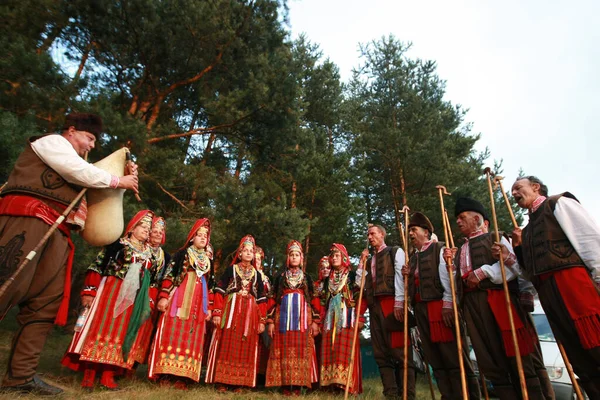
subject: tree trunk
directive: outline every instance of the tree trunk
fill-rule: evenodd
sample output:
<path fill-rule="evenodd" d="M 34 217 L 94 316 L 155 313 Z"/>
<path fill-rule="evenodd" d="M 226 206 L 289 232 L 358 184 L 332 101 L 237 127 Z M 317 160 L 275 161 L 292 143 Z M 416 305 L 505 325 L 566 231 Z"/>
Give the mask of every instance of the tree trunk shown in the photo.
<path fill-rule="evenodd" d="M 303 262 L 303 269 L 306 270 L 306 265 L 308 257 L 310 245 L 310 236 L 312 224 L 313 214 L 313 210 L 315 201 L 316 189 L 313 189 L 311 199 L 311 206 L 310 211 L 308 216 L 309 222 L 308 233 L 306 237 L 305 244 L 305 256 Z"/>
<path fill-rule="evenodd" d="M 148 120 L 146 125 L 148 132 L 150 132 L 155 124 L 160 112 L 160 111 L 164 97 L 163 95 L 158 95 L 155 99 L 151 114 Z"/>
<path fill-rule="evenodd" d="M 211 132 L 205 149 L 203 155 L 201 163 L 202 165 L 206 165 L 206 162 L 209 155 L 212 150 L 212 147 L 215 140 L 216 136 L 214 132 Z"/>
<path fill-rule="evenodd" d="M 218 249 L 215 253 L 213 263 L 213 269 L 216 280 L 221 275 L 220 268 L 220 267 L 222 260 L 222 256 L 223 254 L 222 249 Z"/>
<path fill-rule="evenodd" d="M 297 188 L 297 185 L 295 179 L 292 183 L 291 203 L 291 209 L 295 209 L 296 207 Z"/>
<path fill-rule="evenodd" d="M 234 175 L 237 180 L 239 180 L 240 179 L 241 171 L 243 164 L 243 152 L 240 150 L 238 153 L 236 164 L 235 173 Z"/>
<path fill-rule="evenodd" d="M 79 79 L 81 75 L 87 61 L 89 57 L 89 53 L 90 53 L 93 46 L 95 45 L 93 41 L 90 41 L 85 50 L 83 54 L 77 71 L 73 79 L 73 84 L 76 83 Z"/>
<path fill-rule="evenodd" d="M 193 116 L 188 129 L 190 131 L 194 130 L 194 127 L 196 123 L 199 111 L 197 110 L 196 109 Z M 189 137 L 186 137 L 185 150 L 183 160 L 184 161 L 188 154 L 190 144 L 191 140 L 191 136 L 187 136 Z"/>

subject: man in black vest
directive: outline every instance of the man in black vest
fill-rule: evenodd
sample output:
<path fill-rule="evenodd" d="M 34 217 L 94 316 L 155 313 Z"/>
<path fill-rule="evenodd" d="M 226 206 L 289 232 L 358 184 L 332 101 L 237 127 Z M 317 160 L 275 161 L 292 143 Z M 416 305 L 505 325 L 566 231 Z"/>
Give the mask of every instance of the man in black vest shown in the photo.
<path fill-rule="evenodd" d="M 18 320 L 20 327 L 13 339 L 6 372 L 0 391 L 6 391 L 52 395 L 59 394 L 62 390 L 46 383 L 36 375 L 40 354 L 53 323 L 64 325 L 67 315 L 71 282 L 70 269 L 73 259 L 74 247 L 70 239 L 70 231 L 82 228 L 85 221 L 86 207 L 83 201 L 73 210 L 36 255 L 16 277 L 16 269 L 72 201 L 76 198 L 82 187 L 97 188 L 122 188 L 138 191 L 137 165 L 130 165 L 131 174 L 119 178 L 88 163 L 82 157 L 95 146 L 95 141 L 102 131 L 102 119 L 94 114 L 70 114 L 66 118 L 62 133 L 31 138 L 17 161 L 0 196 L 0 284 L 12 279 L 12 283 L 0 298 L 0 319 L 13 307 L 19 306 Z"/>
<path fill-rule="evenodd" d="M 421 343 L 426 359 L 431 366 L 443 399 L 462 399 L 462 391 L 460 367 L 455 336 L 453 315 L 446 323 L 443 317 L 443 301 L 448 301 L 452 306 L 452 298 L 446 263 L 443 257 L 444 243 L 431 239 L 434 229 L 432 224 L 425 214 L 417 212 L 411 216 L 409 226 L 409 236 L 415 252 L 410 259 L 409 280 L 409 293 L 421 339 Z M 470 360 L 465 328 L 461 326 L 463 356 L 469 399 L 479 400 L 481 396 L 479 385 Z"/>
<path fill-rule="evenodd" d="M 461 307 L 480 370 L 492 382 L 498 398 L 509 400 L 521 398 L 520 383 L 510 325 L 503 291 L 500 264 L 497 260 L 501 255 L 505 263 L 506 277 L 511 295 L 511 306 L 528 393 L 530 399 L 545 399 L 531 355 L 535 350 L 536 334 L 518 303 L 519 288 L 518 284 L 519 268 L 512 248 L 507 239 L 503 237 L 500 244 L 495 244 L 492 234 L 484 232 L 485 211 L 482 204 L 470 198 L 459 198 L 456 203 L 455 212 L 458 226 L 466 241 L 458 251 L 455 260 L 457 271 L 457 286 L 462 292 Z M 451 255 L 452 251 L 448 248 L 445 252 L 445 257 Z"/>
<path fill-rule="evenodd" d="M 402 273 L 402 267 L 405 263 L 404 251 L 396 246 L 392 247 L 385 244 L 386 230 L 380 225 L 371 225 L 368 230 L 368 239 L 374 254 L 370 256 L 369 250 L 365 249 L 362 254 L 359 268 L 366 264 L 367 273 L 365 284 L 366 299 L 369 307 L 371 339 L 375 358 L 378 365 L 383 385 L 384 397 L 391 399 L 402 398 L 403 382 L 403 330 L 393 326 L 393 321 L 401 316 L 401 304 L 404 297 L 404 287 Z M 415 398 L 415 374 L 412 351 L 411 347 L 408 352 L 408 369 L 407 398 L 411 400 Z M 358 275 L 364 272 L 359 269 Z"/>
<path fill-rule="evenodd" d="M 537 289 L 540 300 L 555 336 L 563 345 L 575 372 L 590 399 L 600 399 L 600 228 L 572 194 L 567 192 L 549 197 L 547 187 L 536 177 L 531 176 L 517 179 L 512 188 L 512 195 L 520 207 L 529 210 L 529 223 L 523 230 L 516 228 L 513 232 L 513 242 L 520 264 Z"/>

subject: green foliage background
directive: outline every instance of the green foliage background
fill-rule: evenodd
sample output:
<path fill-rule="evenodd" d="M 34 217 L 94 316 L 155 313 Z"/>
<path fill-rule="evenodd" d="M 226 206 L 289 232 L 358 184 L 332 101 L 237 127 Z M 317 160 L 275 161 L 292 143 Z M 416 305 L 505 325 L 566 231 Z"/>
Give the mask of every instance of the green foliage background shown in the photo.
<path fill-rule="evenodd" d="M 126 219 L 142 208 L 150 208 L 166 218 L 168 229 L 166 251 L 178 249 L 196 218 L 211 218 L 217 266 L 228 265 L 240 238 L 250 232 L 265 251 L 267 272 L 273 273 L 284 264 L 286 243 L 295 238 L 305 245 L 307 270 L 314 275 L 318 261 L 334 242 L 344 243 L 354 256 L 364 248 L 367 222 L 377 222 L 389 227 L 388 244 L 401 244 L 399 229 L 403 221 L 400 211 L 404 205 L 430 216 L 439 234 L 441 221 L 436 185 L 444 184 L 453 195 L 445 200 L 451 216 L 455 199 L 460 195 L 471 195 L 489 207 L 488 189 L 481 173 L 491 154 L 474 151 L 480 136 L 471 132 L 466 109 L 445 99 L 445 81 L 437 75 L 435 61 L 411 58 L 410 45 L 392 36 L 360 45 L 361 60 L 349 82 L 341 82 L 337 66 L 304 36 L 291 41 L 285 0 L 226 1 L 88 0 L 7 0 L 0 5 L 0 97 L 0 181 L 5 181 L 28 136 L 59 130 L 66 112 L 93 111 L 104 117 L 105 133 L 92 159 L 98 160 L 129 142 L 140 168 L 142 205 L 126 195 L 124 207 Z M 98 250 L 78 240 L 76 269 L 81 273 Z M 512 230 L 500 194 L 496 196 L 501 230 Z M 502 163 L 495 163 L 494 168 L 500 174 Z"/>

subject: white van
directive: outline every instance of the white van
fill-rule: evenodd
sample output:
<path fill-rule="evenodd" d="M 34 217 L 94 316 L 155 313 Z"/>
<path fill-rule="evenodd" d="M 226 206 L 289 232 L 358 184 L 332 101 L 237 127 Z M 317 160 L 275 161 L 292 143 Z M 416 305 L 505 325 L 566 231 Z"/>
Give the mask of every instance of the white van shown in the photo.
<path fill-rule="evenodd" d="M 534 310 L 531 314 L 537 331 L 543 358 L 550 379 L 556 395 L 556 400 L 576 400 L 577 398 L 568 373 L 561 355 L 555 338 L 543 309 L 539 301 L 535 299 L 535 305 Z M 470 359 L 472 360 L 476 374 L 479 376 L 478 366 L 476 360 L 475 354 L 471 347 L 470 354 Z M 493 388 L 490 382 L 485 380 L 491 395 L 493 395 Z"/>
<path fill-rule="evenodd" d="M 576 395 L 574 390 L 567 370 L 561 355 L 555 338 L 540 302 L 536 300 L 534 310 L 531 314 L 537 331 L 541 347 L 542 354 L 546 368 L 556 395 L 556 400 L 567 400 L 576 399 Z"/>

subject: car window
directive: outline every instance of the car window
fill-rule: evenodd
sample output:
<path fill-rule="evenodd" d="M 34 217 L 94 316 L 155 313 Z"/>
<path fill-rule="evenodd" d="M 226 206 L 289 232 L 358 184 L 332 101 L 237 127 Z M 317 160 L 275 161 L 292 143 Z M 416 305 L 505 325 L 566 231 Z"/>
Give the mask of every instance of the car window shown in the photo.
<path fill-rule="evenodd" d="M 549 323 L 545 314 L 534 314 L 532 315 L 534 322 L 538 335 L 540 341 L 550 341 L 554 342 L 556 341 L 553 333 L 550 327 Z"/>

